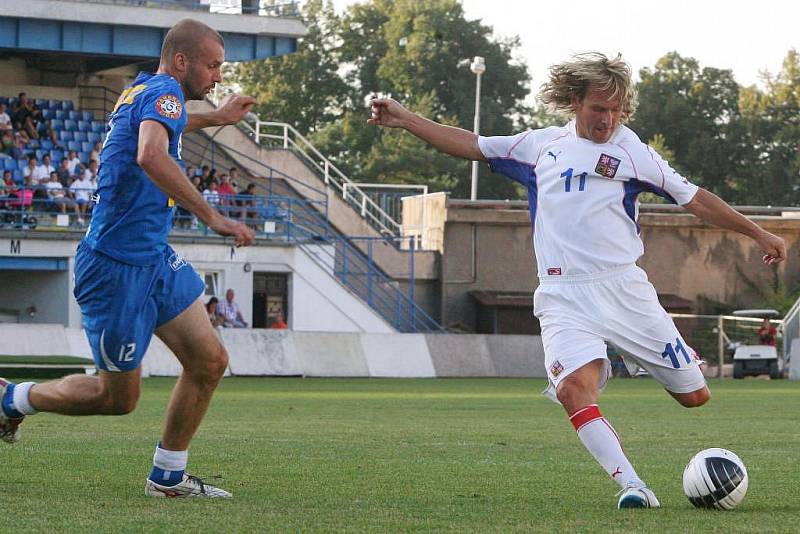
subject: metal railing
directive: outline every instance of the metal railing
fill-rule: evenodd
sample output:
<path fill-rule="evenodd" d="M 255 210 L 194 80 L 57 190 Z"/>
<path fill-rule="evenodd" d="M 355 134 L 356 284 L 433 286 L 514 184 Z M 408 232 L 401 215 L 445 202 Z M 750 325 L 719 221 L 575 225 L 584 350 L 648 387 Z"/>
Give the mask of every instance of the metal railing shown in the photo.
<path fill-rule="evenodd" d="M 352 180 L 338 168 L 290 124 L 278 122 L 262 121 L 256 117 L 252 125 L 247 121 L 240 123 L 253 137 L 256 142 L 260 144 L 264 141 L 278 142 L 277 146 L 294 151 L 325 184 L 334 187 L 341 194 L 343 199 L 350 205 L 374 228 L 384 235 L 399 236 L 401 232 L 401 224 L 381 207 L 368 193 L 363 190 L 361 184 Z M 407 186 L 410 190 L 416 186 Z"/>
<path fill-rule="evenodd" d="M 108 120 L 108 116 L 113 110 L 120 93 L 103 86 L 91 85 L 78 85 L 79 92 L 79 98 L 78 109 L 93 112 L 97 120 Z"/>
<path fill-rule="evenodd" d="M 793 340 L 800 339 L 800 299 L 798 299 L 789 311 L 788 311 L 783 320 L 783 354 L 785 361 L 789 361 L 791 354 L 791 345 Z"/>

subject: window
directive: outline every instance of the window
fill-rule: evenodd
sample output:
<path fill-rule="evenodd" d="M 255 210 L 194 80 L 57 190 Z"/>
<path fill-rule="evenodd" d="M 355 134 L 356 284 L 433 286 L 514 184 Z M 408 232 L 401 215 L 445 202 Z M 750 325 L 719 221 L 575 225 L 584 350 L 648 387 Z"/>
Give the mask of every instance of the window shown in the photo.
<path fill-rule="evenodd" d="M 205 290 L 204 295 L 209 296 L 213 296 L 220 295 L 220 287 L 221 289 L 220 280 L 220 272 L 200 272 L 203 278 L 205 283 Z"/>

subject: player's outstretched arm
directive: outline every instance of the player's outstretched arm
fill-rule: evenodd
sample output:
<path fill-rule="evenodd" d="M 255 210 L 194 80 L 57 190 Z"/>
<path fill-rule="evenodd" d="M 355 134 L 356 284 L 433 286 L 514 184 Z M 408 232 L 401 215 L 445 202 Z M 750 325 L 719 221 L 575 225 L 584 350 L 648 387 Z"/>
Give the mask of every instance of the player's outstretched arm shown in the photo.
<path fill-rule="evenodd" d="M 257 101 L 251 97 L 235 94 L 231 94 L 226 97 L 218 108 L 214 111 L 203 113 L 189 113 L 186 128 L 185 126 L 184 133 L 207 127 L 229 125 L 236 124 L 243 119 Z"/>
<path fill-rule="evenodd" d="M 184 208 L 193 213 L 219 235 L 234 237 L 236 246 L 246 246 L 252 244 L 255 235 L 252 229 L 240 223 L 224 217 L 207 203 L 168 153 L 169 140 L 166 128 L 159 122 L 152 120 L 145 120 L 140 124 L 137 160 L 139 165 L 157 186 Z"/>
<path fill-rule="evenodd" d="M 703 220 L 719 227 L 732 230 L 748 236 L 758 243 L 764 253 L 763 260 L 767 265 L 781 262 L 786 259 L 787 253 L 785 242 L 782 238 L 767 231 L 735 210 L 716 195 L 704 189 L 700 188 L 692 200 L 683 206 L 688 211 Z"/>
<path fill-rule="evenodd" d="M 370 101 L 372 116 L 367 122 L 370 124 L 393 128 L 403 128 L 434 147 L 441 151 L 454 156 L 471 160 L 486 161 L 478 146 L 478 136 L 471 132 L 458 128 L 440 124 L 413 113 L 391 98 L 378 98 Z"/>

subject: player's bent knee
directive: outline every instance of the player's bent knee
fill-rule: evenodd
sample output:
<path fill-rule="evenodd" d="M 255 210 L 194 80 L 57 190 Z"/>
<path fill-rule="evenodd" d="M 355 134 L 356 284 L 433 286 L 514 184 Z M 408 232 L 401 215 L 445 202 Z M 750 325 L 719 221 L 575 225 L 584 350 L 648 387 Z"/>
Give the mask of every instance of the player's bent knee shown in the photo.
<path fill-rule="evenodd" d="M 711 397 L 710 390 L 706 388 L 678 395 L 674 395 L 682 406 L 689 408 L 700 407 L 707 403 Z"/>
<path fill-rule="evenodd" d="M 106 403 L 106 408 L 105 413 L 109 415 L 126 415 L 132 413 L 135 409 L 138 403 L 138 395 L 134 396 L 120 395 L 108 395 Z"/>

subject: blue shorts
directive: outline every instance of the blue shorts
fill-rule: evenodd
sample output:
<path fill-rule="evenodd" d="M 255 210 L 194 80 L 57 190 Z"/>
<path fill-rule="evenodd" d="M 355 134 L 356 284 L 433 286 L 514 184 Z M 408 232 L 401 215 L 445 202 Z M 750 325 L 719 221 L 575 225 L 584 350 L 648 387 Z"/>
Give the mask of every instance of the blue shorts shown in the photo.
<path fill-rule="evenodd" d="M 82 241 L 76 255 L 74 272 L 75 282 L 74 295 L 81 309 L 83 325 L 98 369 L 113 372 L 127 372 L 139 367 L 155 329 L 176 317 L 204 293 L 205 284 L 189 263 L 167 246 L 162 261 L 155 265 L 141 266 L 126 264 L 94 250 Z"/>

